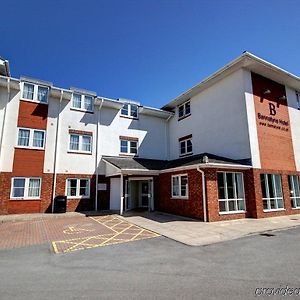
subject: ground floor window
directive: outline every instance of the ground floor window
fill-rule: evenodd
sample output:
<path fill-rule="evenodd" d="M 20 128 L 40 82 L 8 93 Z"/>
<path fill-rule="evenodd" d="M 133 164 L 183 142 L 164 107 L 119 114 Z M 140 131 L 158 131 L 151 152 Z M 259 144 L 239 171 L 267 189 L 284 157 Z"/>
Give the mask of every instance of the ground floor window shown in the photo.
<path fill-rule="evenodd" d="M 40 197 L 41 183 L 41 178 L 37 178 L 19 177 L 14 177 L 13 179 L 12 177 L 11 198 L 14 199 L 39 199 Z"/>
<path fill-rule="evenodd" d="M 67 179 L 66 188 L 66 193 L 68 197 L 72 197 L 89 198 L 90 196 L 90 180 L 88 179 L 83 179 L 69 178 L 71 179 Z"/>
<path fill-rule="evenodd" d="M 289 188 L 290 192 L 291 204 L 293 208 L 300 208 L 300 194 L 299 181 L 299 177 L 295 175 L 290 175 L 288 176 L 289 182 Z"/>
<path fill-rule="evenodd" d="M 241 212 L 245 212 L 245 202 L 243 182 L 243 173 L 223 172 L 217 172 L 218 185 L 219 207 L 220 213 Z"/>
<path fill-rule="evenodd" d="M 172 176 L 172 198 L 188 198 L 188 177 L 185 173 L 184 175 L 176 175 Z"/>
<path fill-rule="evenodd" d="M 281 176 L 277 174 L 262 174 L 260 175 L 261 179 L 261 183 L 263 200 L 263 208 L 265 211 L 269 211 L 283 209 L 284 207 L 283 202 L 282 189 L 281 180 Z"/>

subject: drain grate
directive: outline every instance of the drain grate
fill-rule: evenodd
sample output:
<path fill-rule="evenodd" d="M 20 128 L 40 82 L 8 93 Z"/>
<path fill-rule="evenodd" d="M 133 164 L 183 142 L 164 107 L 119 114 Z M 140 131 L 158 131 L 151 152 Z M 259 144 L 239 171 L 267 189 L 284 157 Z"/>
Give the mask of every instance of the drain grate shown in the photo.
<path fill-rule="evenodd" d="M 262 233 L 259 235 L 267 237 L 271 237 L 275 236 L 275 234 L 269 233 Z"/>

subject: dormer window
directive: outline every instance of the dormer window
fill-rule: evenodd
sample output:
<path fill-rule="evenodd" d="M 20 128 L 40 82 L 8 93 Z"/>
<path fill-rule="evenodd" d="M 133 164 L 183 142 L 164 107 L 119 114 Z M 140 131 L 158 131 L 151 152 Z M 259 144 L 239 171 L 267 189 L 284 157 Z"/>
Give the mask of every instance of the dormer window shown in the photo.
<path fill-rule="evenodd" d="M 138 119 L 138 105 L 134 104 L 125 103 L 123 106 L 123 108 L 121 110 L 121 116 L 129 117 L 131 118 Z"/>
<path fill-rule="evenodd" d="M 29 100 L 46 104 L 48 101 L 49 88 L 45 86 L 41 86 L 36 84 L 29 83 L 25 83 L 24 81 L 23 85 L 22 94 L 22 98 L 26 100 Z"/>
<path fill-rule="evenodd" d="M 191 113 L 190 105 L 190 101 L 188 101 L 183 104 L 179 106 L 178 107 L 178 118 L 179 120 L 189 116 Z"/>
<path fill-rule="evenodd" d="M 93 102 L 94 98 L 92 96 L 77 94 L 79 93 L 73 93 L 72 100 L 72 108 L 78 110 L 93 112 Z"/>

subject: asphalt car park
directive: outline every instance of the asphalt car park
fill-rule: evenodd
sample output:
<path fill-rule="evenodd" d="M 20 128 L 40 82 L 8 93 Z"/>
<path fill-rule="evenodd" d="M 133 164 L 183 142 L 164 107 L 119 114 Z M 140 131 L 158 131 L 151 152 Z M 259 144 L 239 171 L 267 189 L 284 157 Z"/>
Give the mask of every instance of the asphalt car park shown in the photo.
<path fill-rule="evenodd" d="M 270 298 L 266 293 L 272 291 L 265 288 L 276 289 L 296 288 L 300 287 L 299 275 L 300 263 L 300 228 L 294 228 L 288 230 L 276 231 L 204 246 L 188 246 L 164 237 L 158 237 L 120 243 L 79 251 L 56 254 L 49 242 L 11 249 L 0 249 L 0 283 L 1 299 L 136 299 L 243 299 Z M 295 299 L 300 298 L 295 294 L 284 298 Z"/>

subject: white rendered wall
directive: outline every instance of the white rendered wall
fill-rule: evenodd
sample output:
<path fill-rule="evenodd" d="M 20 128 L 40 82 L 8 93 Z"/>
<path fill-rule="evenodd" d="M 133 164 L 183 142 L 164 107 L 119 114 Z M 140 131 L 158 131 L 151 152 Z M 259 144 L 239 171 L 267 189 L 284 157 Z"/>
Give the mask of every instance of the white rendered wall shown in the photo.
<path fill-rule="evenodd" d="M 166 141 L 165 137 L 166 133 L 166 124 L 165 120 L 157 117 L 146 115 L 141 113 L 138 120 L 120 117 L 120 110 L 103 107 L 101 110 L 100 118 L 99 137 L 99 151 L 100 155 L 115 156 L 119 156 L 120 152 L 120 136 L 126 136 L 138 138 L 139 142 L 138 156 L 143 158 L 160 159 L 166 159 Z"/>
<path fill-rule="evenodd" d="M 7 105 L 6 118 L 4 128 L 3 138 L 2 145 L 2 151 L 1 155 L 0 168 L 1 172 L 12 172 L 13 165 L 14 151 L 16 145 L 17 139 L 17 125 L 19 106 L 20 91 L 18 91 L 11 89 L 10 101 Z M 0 90 L 1 112 L 1 117 L 0 121 L 2 126 L 3 115 L 4 109 L 3 105 L 7 100 L 7 89 L 1 88 Z"/>
<path fill-rule="evenodd" d="M 169 121 L 170 141 L 170 158 L 175 159 L 179 157 L 179 145 L 178 138 L 191 134 L 193 137 L 193 153 L 196 154 L 206 152 L 234 159 L 251 158 L 247 120 L 247 115 L 245 102 L 244 81 L 244 70 L 238 70 L 190 99 L 191 105 L 191 116 L 178 122 L 178 108 L 175 117 Z"/>
<path fill-rule="evenodd" d="M 286 92 L 288 104 L 288 109 L 290 121 L 290 125 L 292 138 L 294 154 L 294 157 L 297 171 L 299 171 L 300 169 L 300 137 L 300 110 L 298 110 L 297 100 L 296 95 L 296 91 L 286 86 Z"/>

